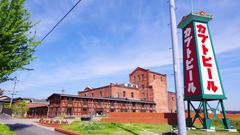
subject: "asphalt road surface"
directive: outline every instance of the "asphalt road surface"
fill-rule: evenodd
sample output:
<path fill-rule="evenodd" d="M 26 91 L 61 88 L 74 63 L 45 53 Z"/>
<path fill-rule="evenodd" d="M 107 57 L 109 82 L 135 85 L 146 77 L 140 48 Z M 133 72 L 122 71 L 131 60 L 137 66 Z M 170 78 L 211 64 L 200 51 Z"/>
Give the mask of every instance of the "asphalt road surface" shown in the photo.
<path fill-rule="evenodd" d="M 33 125 L 33 122 L 31 121 L 26 120 L 22 119 L 13 119 L 5 117 L 6 116 L 2 117 L 0 115 L 0 122 L 4 123 L 10 127 L 11 131 L 15 132 L 18 135 L 66 135 L 61 133 L 60 133 L 49 128 L 50 129 L 40 127 L 38 126 Z"/>

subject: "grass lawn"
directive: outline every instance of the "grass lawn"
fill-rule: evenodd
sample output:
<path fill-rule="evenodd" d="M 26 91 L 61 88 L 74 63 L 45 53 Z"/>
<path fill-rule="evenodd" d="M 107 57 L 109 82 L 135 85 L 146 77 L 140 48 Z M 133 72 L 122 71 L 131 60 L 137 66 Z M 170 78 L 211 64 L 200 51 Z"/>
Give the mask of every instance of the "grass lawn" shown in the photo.
<path fill-rule="evenodd" d="M 10 131 L 9 127 L 5 125 L 0 123 L 0 135 L 16 135 L 16 134 Z"/>
<path fill-rule="evenodd" d="M 69 125 L 62 126 L 62 128 L 80 133 L 81 133 L 84 135 L 160 135 L 164 132 L 170 132 L 172 127 L 171 125 L 163 124 L 133 124 L 113 123 L 106 123 L 88 122 L 84 122 L 76 121 Z M 231 133 L 224 131 L 218 131 L 214 133 L 207 133 L 203 131 L 197 130 L 194 131 L 192 130 L 187 132 L 190 135 L 200 135 L 204 134 L 213 135 L 240 135 L 239 133 Z"/>

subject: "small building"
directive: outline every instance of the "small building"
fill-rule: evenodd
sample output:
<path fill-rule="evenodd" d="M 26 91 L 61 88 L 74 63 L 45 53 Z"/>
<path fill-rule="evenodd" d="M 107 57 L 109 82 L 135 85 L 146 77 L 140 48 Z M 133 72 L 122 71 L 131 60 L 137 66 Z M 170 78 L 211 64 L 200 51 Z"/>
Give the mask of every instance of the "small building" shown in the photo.
<path fill-rule="evenodd" d="M 0 96 L 0 114 L 3 113 L 11 115 L 12 112 L 10 108 L 9 107 L 10 101 L 11 103 L 11 98 L 7 96 Z"/>
<path fill-rule="evenodd" d="M 42 99 L 28 98 L 16 97 L 18 98 L 14 98 L 13 101 L 16 102 L 21 101 L 25 101 L 28 105 L 29 109 L 27 113 L 26 114 L 27 117 L 31 117 L 31 118 L 35 117 L 33 118 L 47 117 L 48 107 L 49 103 L 45 100 L 47 99 Z"/>
<path fill-rule="evenodd" d="M 38 118 L 47 117 L 48 108 L 48 104 L 44 104 L 30 103 L 29 105 L 29 109 L 27 113 L 27 117 L 32 118 Z"/>

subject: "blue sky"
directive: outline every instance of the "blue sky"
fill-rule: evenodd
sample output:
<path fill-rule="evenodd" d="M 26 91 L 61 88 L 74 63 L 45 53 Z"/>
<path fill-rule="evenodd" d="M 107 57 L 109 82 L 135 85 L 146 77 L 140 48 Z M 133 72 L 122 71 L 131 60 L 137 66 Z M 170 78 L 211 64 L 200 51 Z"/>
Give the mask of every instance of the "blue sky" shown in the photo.
<path fill-rule="evenodd" d="M 168 80 L 168 90 L 174 91 L 172 67 L 171 41 L 169 14 L 169 8 L 167 0 L 87 0 L 83 0 L 73 11 L 47 38 L 37 49 L 35 55 L 37 57 L 28 67 L 35 69 L 32 71 L 20 71 L 13 74 L 13 76 L 17 75 L 19 80 L 16 87 L 18 91 L 17 96 L 41 98 L 45 98 L 54 92 L 60 93 L 62 88 L 67 93 L 74 94 L 88 86 L 96 87 L 115 82 L 121 83 L 128 82 L 128 74 L 138 66 L 151 69 L 151 70 L 167 74 Z M 224 87 L 228 100 L 225 101 L 227 109 L 236 110 L 240 110 L 238 86 L 240 73 L 240 27 L 239 0 L 192 0 L 193 4 L 188 0 L 176 0 L 176 7 L 177 23 L 181 20 L 182 16 L 189 14 L 192 8 L 196 12 L 203 10 L 213 15 L 214 19 L 209 23 L 217 58 Z M 41 39 L 66 12 L 75 4 L 77 0 L 27 0 L 25 5 L 31 12 L 33 21 L 40 21 L 40 23 L 33 29 L 37 31 L 37 38 Z M 4 89 L 11 90 L 14 82 L 7 82 L 0 85 Z M 181 29 L 178 33 L 179 45 L 181 45 Z"/>

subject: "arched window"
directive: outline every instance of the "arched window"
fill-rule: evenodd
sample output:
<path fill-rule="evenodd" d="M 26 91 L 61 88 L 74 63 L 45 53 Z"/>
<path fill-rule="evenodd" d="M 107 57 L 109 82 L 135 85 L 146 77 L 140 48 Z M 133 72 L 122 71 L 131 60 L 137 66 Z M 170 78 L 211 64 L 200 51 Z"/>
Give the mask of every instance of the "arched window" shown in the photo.
<path fill-rule="evenodd" d="M 100 97 L 102 97 L 102 91 L 100 91 Z"/>
<path fill-rule="evenodd" d="M 134 98 L 134 92 L 131 92 L 131 98 Z"/>
<path fill-rule="evenodd" d="M 126 92 L 124 90 L 123 92 L 123 97 L 127 96 L 126 95 Z"/>
<path fill-rule="evenodd" d="M 144 78 L 144 74 L 142 74 L 142 80 L 146 79 Z"/>

